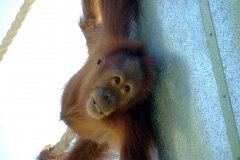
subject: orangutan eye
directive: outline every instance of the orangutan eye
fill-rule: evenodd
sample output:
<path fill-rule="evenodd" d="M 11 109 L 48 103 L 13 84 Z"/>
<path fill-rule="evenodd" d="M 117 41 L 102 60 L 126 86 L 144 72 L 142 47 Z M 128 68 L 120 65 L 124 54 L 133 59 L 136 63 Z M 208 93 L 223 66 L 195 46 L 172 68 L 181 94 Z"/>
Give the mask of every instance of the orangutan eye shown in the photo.
<path fill-rule="evenodd" d="M 128 85 L 124 85 L 123 90 L 127 92 L 131 91 L 130 90 L 130 86 Z"/>
<path fill-rule="evenodd" d="M 114 77 L 113 79 L 116 84 L 119 84 L 120 82 L 120 77 Z"/>

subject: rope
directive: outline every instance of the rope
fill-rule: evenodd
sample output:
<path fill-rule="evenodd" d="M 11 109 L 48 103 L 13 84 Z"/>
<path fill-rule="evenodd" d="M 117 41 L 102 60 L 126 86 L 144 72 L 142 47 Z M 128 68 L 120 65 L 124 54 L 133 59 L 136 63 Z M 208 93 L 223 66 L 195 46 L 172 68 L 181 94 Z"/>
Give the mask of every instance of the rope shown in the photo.
<path fill-rule="evenodd" d="M 7 34 L 3 40 L 1 45 L 0 46 L 0 62 L 3 58 L 3 57 L 7 50 L 9 45 L 11 44 L 18 31 L 19 28 L 21 27 L 22 23 L 27 15 L 28 11 L 31 9 L 31 5 L 36 1 L 34 0 L 25 0 L 23 5 L 21 6 L 20 10 L 12 24 L 10 29 L 8 30 Z M 75 138 L 76 134 L 69 128 L 67 128 L 66 132 L 63 134 L 59 142 L 57 143 L 56 144 L 51 152 L 51 155 L 59 155 L 63 154 L 66 149 L 68 149 L 69 146 L 72 140 Z"/>
<path fill-rule="evenodd" d="M 76 134 L 77 133 L 74 133 L 68 126 L 66 131 L 62 136 L 59 142 L 55 144 L 52 151 L 51 150 L 51 155 L 55 156 L 63 154 L 66 149 L 68 149 L 69 146 L 72 140 L 75 138 Z"/>
<path fill-rule="evenodd" d="M 18 31 L 18 30 L 21 26 L 27 14 L 31 7 L 31 5 L 36 1 L 34 0 L 25 0 L 23 5 L 22 5 L 18 14 L 17 14 L 15 19 L 12 24 L 10 29 L 8 30 L 7 34 L 3 40 L 1 45 L 0 48 L 0 62 L 3 58 L 3 57 L 7 50 L 9 45 L 11 44 Z"/>

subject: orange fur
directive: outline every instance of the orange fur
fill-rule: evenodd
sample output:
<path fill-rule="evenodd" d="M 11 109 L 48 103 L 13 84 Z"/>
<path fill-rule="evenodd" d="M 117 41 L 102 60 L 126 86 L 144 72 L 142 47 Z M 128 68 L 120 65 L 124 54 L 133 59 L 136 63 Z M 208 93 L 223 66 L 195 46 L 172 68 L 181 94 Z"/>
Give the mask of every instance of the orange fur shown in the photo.
<path fill-rule="evenodd" d="M 154 60 L 148 54 L 145 43 L 139 42 L 135 37 L 131 37 L 132 29 L 132 25 L 136 19 L 138 2 L 137 0 L 83 0 L 83 16 L 79 24 L 83 32 L 86 39 L 89 53 L 89 57 L 85 65 L 70 79 L 65 88 L 62 98 L 62 102 L 61 119 L 75 132 L 79 135 L 79 138 L 71 151 L 67 157 L 67 160 L 87 160 L 104 159 L 108 150 L 116 149 L 120 151 L 120 160 L 150 160 L 153 146 L 153 140 L 151 132 L 151 127 L 149 123 L 148 110 L 146 99 L 152 89 L 155 77 L 156 77 Z M 101 106 L 103 110 L 110 110 L 102 118 L 95 117 L 89 113 L 97 111 L 92 111 L 87 108 L 86 103 L 92 105 L 89 96 L 93 93 L 98 93 L 111 92 L 106 90 L 105 79 L 105 73 L 115 71 L 121 73 L 129 72 L 124 65 L 133 65 L 133 69 L 125 80 L 133 80 L 134 90 L 127 98 L 120 96 L 114 105 L 109 105 L 110 109 L 105 106 Z M 101 65 L 97 65 L 97 60 L 102 57 L 106 57 Z"/>

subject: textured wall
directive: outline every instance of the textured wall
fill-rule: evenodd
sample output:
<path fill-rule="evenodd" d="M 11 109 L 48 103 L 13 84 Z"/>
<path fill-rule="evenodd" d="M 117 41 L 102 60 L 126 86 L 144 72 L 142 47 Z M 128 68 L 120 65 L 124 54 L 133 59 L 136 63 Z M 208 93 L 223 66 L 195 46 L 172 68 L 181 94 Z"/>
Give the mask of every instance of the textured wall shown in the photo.
<path fill-rule="evenodd" d="M 151 52 L 158 60 L 159 79 L 151 99 L 152 107 L 152 120 L 159 150 L 159 158 L 166 160 L 213 160 L 237 160 L 240 156 L 240 93 L 240 0 L 169 0 L 141 0 L 140 9 L 139 27 L 141 38 L 147 41 Z"/>

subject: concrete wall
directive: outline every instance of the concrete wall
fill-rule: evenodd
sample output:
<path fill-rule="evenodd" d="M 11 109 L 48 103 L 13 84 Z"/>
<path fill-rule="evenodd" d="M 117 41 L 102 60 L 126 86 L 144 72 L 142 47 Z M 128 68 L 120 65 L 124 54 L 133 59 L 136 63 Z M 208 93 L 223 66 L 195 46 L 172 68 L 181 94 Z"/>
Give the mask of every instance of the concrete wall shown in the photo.
<path fill-rule="evenodd" d="M 240 156 L 240 93 L 240 0 L 234 0 L 141 0 L 140 7 L 139 26 L 141 38 L 148 42 L 150 52 L 155 56 L 158 61 L 158 67 L 159 75 L 157 83 L 151 98 L 151 102 L 152 106 L 151 111 L 152 121 L 159 152 L 159 158 L 165 160 L 237 160 Z"/>

